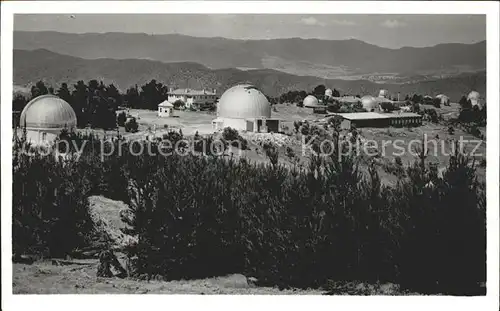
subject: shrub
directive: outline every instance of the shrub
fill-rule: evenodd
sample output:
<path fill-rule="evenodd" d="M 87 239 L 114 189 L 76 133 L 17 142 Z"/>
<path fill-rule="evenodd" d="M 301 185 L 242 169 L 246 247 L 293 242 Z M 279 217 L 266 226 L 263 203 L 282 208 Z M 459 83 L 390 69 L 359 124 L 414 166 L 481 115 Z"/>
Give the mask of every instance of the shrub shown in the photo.
<path fill-rule="evenodd" d="M 181 109 L 185 107 L 185 103 L 181 100 L 177 100 L 173 103 L 174 109 L 180 110 L 178 109 Z"/>
<path fill-rule="evenodd" d="M 229 127 L 225 127 L 222 134 L 223 139 L 231 144 L 231 146 L 239 148 L 242 150 L 247 150 L 248 148 L 248 144 L 247 140 L 242 137 L 238 132 L 237 130 Z"/>
<path fill-rule="evenodd" d="M 432 102 L 433 106 L 436 108 L 440 108 L 441 104 L 441 99 L 439 98 L 434 98 Z"/>
<path fill-rule="evenodd" d="M 225 140 L 229 141 L 233 141 L 238 140 L 238 139 L 240 136 L 237 130 L 230 127 L 226 127 L 223 131 L 222 136 Z"/>
<path fill-rule="evenodd" d="M 439 117 L 438 112 L 437 114 L 436 110 L 431 108 L 432 109 L 426 109 L 424 110 L 424 114 L 429 121 L 433 123 L 439 123 L 440 118 Z"/>
<path fill-rule="evenodd" d="M 127 116 L 125 112 L 122 112 L 118 114 L 117 119 L 117 125 L 122 127 L 125 126 L 125 123 L 127 119 Z"/>
<path fill-rule="evenodd" d="M 103 163 L 94 151 L 100 149 L 96 141 L 86 147 L 79 161 L 58 162 L 48 157 L 30 157 L 14 151 L 13 164 L 13 240 L 15 253 L 34 251 L 53 256 L 63 256 L 73 249 L 84 247 L 92 230 L 86 198 L 91 194 L 112 193 L 119 197 L 119 188 L 125 191 L 130 216 L 123 219 L 131 227 L 123 231 L 138 236 L 138 242 L 125 249 L 137 274 L 161 275 L 168 279 L 200 278 L 235 273 L 256 276 L 263 285 L 314 287 L 325 285 L 329 280 L 377 282 L 397 282 L 407 289 L 426 293 L 467 294 L 475 293 L 477 283 L 485 281 L 485 200 L 484 183 L 479 183 L 475 177 L 475 168 L 462 154 L 454 153 L 443 176 L 438 176 L 435 168 L 426 164 L 424 154 L 408 168 L 397 165 L 405 173 L 394 186 L 383 186 L 373 165 L 365 175 L 361 173 L 353 157 L 343 150 L 334 149 L 329 157 L 311 156 L 307 169 L 288 169 L 280 165 L 252 164 L 219 157 L 201 157 L 192 155 L 163 157 L 157 152 L 161 145 L 154 142 L 142 142 L 153 151 L 138 156 L 130 154 L 126 145 L 121 156 L 115 154 L 105 157 Z M 339 143 L 339 136 L 311 125 L 308 135 L 318 135 L 316 144 L 327 138 L 332 140 L 334 146 L 348 147 Z M 171 134 L 172 138 L 179 139 L 182 135 Z"/>
<path fill-rule="evenodd" d="M 454 135 L 455 131 L 454 127 L 451 125 L 448 127 L 448 134 L 450 135 Z"/>
<path fill-rule="evenodd" d="M 130 132 L 134 133 L 138 131 L 138 124 L 136 120 L 136 118 L 132 117 L 125 123 L 125 128 L 126 132 Z"/>
<path fill-rule="evenodd" d="M 62 162 L 58 161 L 52 156 L 43 156 L 34 149 L 34 155 L 28 155 L 21 150 L 21 145 L 16 142 L 13 152 L 13 223 L 12 227 L 13 239 L 13 254 L 18 255 L 28 253 L 51 257 L 64 257 L 75 249 L 87 246 L 93 230 L 93 224 L 89 215 L 87 198 L 92 188 L 85 165 L 77 161 Z"/>

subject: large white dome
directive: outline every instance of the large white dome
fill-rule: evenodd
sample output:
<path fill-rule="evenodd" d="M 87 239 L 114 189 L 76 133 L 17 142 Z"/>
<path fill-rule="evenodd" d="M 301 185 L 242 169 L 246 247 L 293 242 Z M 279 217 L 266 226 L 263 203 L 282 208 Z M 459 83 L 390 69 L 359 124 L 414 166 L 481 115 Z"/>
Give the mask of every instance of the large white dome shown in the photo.
<path fill-rule="evenodd" d="M 331 96 L 329 97 L 333 96 L 333 92 L 332 89 L 326 89 L 325 92 L 325 96 Z"/>
<path fill-rule="evenodd" d="M 254 86 L 252 85 L 246 84 L 244 85 L 239 85 L 232 87 L 224 92 L 221 97 L 218 104 L 217 111 L 218 117 L 225 118 L 247 119 L 252 118 L 271 118 L 271 107 L 265 95 Z"/>
<path fill-rule="evenodd" d="M 26 126 L 27 129 L 56 130 L 61 130 L 65 128 L 69 130 L 75 128 L 77 124 L 76 114 L 70 105 L 62 99 L 54 95 L 48 94 L 46 95 L 38 96 L 30 101 L 23 110 L 20 117 L 20 126 L 22 127 Z"/>
<path fill-rule="evenodd" d="M 313 107 L 318 105 L 319 104 L 318 100 L 315 96 L 311 95 L 309 95 L 305 97 L 303 101 L 303 106 L 306 107 Z"/>
<path fill-rule="evenodd" d="M 366 95 L 361 98 L 361 103 L 363 108 L 367 110 L 368 112 L 373 111 L 378 109 L 379 103 L 374 97 L 369 95 Z"/>

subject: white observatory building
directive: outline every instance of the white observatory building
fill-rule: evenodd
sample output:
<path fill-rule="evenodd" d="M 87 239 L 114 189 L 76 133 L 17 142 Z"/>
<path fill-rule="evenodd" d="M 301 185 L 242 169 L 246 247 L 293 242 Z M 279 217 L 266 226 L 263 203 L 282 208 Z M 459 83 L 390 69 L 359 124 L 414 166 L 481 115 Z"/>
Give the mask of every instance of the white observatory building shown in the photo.
<path fill-rule="evenodd" d="M 279 119 L 271 119 L 271 106 L 264 94 L 254 86 L 249 84 L 242 84 L 231 87 L 223 93 L 217 105 L 217 118 L 212 121 L 213 128 L 218 131 L 223 129 L 229 127 L 239 130 L 243 130 L 255 132 L 278 132 L 279 128 Z"/>
<path fill-rule="evenodd" d="M 26 129 L 26 140 L 36 145 L 52 143 L 64 129 L 70 131 L 75 129 L 77 125 L 77 118 L 74 110 L 66 101 L 52 94 L 47 94 L 32 99 L 25 107 L 21 113 L 19 126 Z"/>

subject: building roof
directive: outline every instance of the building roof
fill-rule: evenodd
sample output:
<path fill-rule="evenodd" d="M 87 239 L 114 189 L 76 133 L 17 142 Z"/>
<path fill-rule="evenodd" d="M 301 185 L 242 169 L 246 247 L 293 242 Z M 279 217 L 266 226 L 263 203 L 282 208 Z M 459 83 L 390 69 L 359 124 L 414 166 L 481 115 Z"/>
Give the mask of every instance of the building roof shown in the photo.
<path fill-rule="evenodd" d="M 29 129 L 62 129 L 66 128 L 68 129 L 75 128 L 77 124 L 77 120 L 75 112 L 71 106 L 64 100 L 52 94 L 45 95 L 39 96 L 29 101 L 21 113 L 20 120 L 20 127 L 26 126 Z"/>
<path fill-rule="evenodd" d="M 401 112 L 395 111 L 391 113 L 388 113 L 384 114 L 392 118 L 403 118 L 418 117 L 422 117 L 421 115 L 416 113 L 410 112 Z"/>
<path fill-rule="evenodd" d="M 222 95 L 217 106 L 217 113 L 218 117 L 227 118 L 238 118 L 242 119 L 266 117 L 267 118 L 271 118 L 271 107 L 265 95 L 253 85 L 245 84 L 237 85 L 225 91 Z"/>
<path fill-rule="evenodd" d="M 161 107 L 165 107 L 172 108 L 174 107 L 174 105 L 166 100 L 164 101 L 157 106 Z"/>
<path fill-rule="evenodd" d="M 354 113 L 335 113 L 332 115 L 338 115 L 348 120 L 359 120 L 378 119 L 387 119 L 391 117 L 386 114 L 383 114 L 375 112 L 358 112 Z"/>
<path fill-rule="evenodd" d="M 338 98 L 338 101 L 344 103 L 356 103 L 361 102 L 361 99 L 353 96 L 346 96 Z"/>
<path fill-rule="evenodd" d="M 348 120 L 358 120 L 381 119 L 391 119 L 398 118 L 423 117 L 417 113 L 407 112 L 394 112 L 390 113 L 368 112 L 357 112 L 355 113 L 334 113 L 331 115 L 338 115 Z"/>
<path fill-rule="evenodd" d="M 216 92 L 212 91 L 204 90 L 196 90 L 187 88 L 183 88 L 181 89 L 177 89 L 167 93 L 170 95 L 180 95 L 178 96 L 187 95 L 193 96 L 196 95 L 216 95 Z"/>

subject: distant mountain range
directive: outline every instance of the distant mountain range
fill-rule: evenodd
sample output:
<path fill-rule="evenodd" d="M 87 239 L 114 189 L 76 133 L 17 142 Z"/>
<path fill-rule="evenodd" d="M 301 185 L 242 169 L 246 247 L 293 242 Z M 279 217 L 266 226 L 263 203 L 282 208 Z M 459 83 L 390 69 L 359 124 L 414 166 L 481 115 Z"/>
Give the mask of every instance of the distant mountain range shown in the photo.
<path fill-rule="evenodd" d="M 133 33 L 96 33 L 74 34 L 55 32 L 29 32 L 15 31 L 14 36 L 14 48 L 25 50 L 45 49 L 61 54 L 88 59 L 110 58 L 115 59 L 147 59 L 166 63 L 179 62 L 194 62 L 212 69 L 237 68 L 264 69 L 273 69 L 297 75 L 317 76 L 323 78 L 349 78 L 368 75 L 394 76 L 432 75 L 452 75 L 486 69 L 486 40 L 473 44 L 440 44 L 435 46 L 422 48 L 406 47 L 395 49 L 384 48 L 357 40 L 327 40 L 294 38 L 262 40 L 237 40 L 218 37 L 212 38 L 204 38 L 173 34 L 163 35 L 153 35 Z"/>
<path fill-rule="evenodd" d="M 377 94 L 379 89 L 383 88 L 394 94 L 398 92 L 404 95 L 413 93 L 435 95 L 442 93 L 446 94 L 456 101 L 463 95 L 474 89 L 484 95 L 486 87 L 486 76 L 485 71 L 474 73 L 462 74 L 454 77 L 401 84 L 392 83 L 380 84 L 365 80 L 324 79 L 311 76 L 298 76 L 271 69 L 250 69 L 242 70 L 233 68 L 225 69 L 211 69 L 201 64 L 190 62 L 166 63 L 158 61 L 139 59 L 86 59 L 55 53 L 49 50 L 41 49 L 31 51 L 15 49 L 13 54 L 14 60 L 14 84 L 18 86 L 28 86 L 42 80 L 56 88 L 63 82 L 72 84 L 79 80 L 101 79 L 106 83 L 113 83 L 123 91 L 127 88 L 134 85 L 141 85 L 154 79 L 172 87 L 182 87 L 216 89 L 219 94 L 233 85 L 246 82 L 256 85 L 268 96 L 277 96 L 289 90 L 311 90 L 319 84 L 324 84 L 328 87 L 339 89 L 341 93 L 360 94 Z"/>

